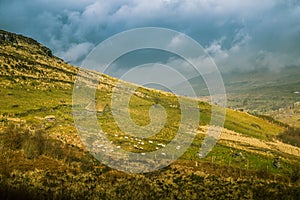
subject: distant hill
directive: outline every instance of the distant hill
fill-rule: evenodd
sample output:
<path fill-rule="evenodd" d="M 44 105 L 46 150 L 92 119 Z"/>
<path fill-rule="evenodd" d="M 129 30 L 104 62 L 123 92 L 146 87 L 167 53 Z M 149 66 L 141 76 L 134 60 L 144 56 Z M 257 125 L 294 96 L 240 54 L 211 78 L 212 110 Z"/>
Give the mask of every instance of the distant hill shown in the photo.
<path fill-rule="evenodd" d="M 292 107 L 295 103 L 300 101 L 300 83 L 299 79 L 300 75 L 300 66 L 289 66 L 284 68 L 275 70 L 270 70 L 265 68 L 248 71 L 243 71 L 239 70 L 223 73 L 222 76 L 224 83 L 228 100 L 228 107 L 235 109 L 246 111 L 253 114 L 261 114 L 268 115 L 292 126 L 300 126 L 300 123 L 294 119 L 299 118 L 296 113 L 299 111 L 289 112 L 289 115 L 281 115 L 282 117 L 278 116 L 278 110 L 282 110 L 286 108 Z M 194 77 L 188 81 L 199 90 L 197 90 L 199 96 L 204 100 L 209 99 L 209 94 L 205 83 L 201 77 Z M 186 88 L 182 87 L 180 91 L 184 92 Z M 180 87 L 179 83 L 178 87 Z"/>
<path fill-rule="evenodd" d="M 300 194 L 299 179 L 300 148 L 280 141 L 278 135 L 286 130 L 286 126 L 271 118 L 257 117 L 244 112 L 228 109 L 223 131 L 216 145 L 206 158 L 200 160 L 198 152 L 209 126 L 212 105 L 202 101 L 195 100 L 199 106 L 200 118 L 198 130 L 193 143 L 177 161 L 166 168 L 148 174 L 127 174 L 108 167 L 92 157 L 83 144 L 76 130 L 72 113 L 72 95 L 75 79 L 79 69 L 66 63 L 61 59 L 52 54 L 51 50 L 32 39 L 4 31 L 0 31 L 0 189 L 0 199 L 14 199 L 22 197 L 24 199 L 124 199 L 146 199 L 169 198 L 177 199 L 230 198 L 238 199 L 245 198 L 256 199 L 270 197 L 294 198 Z M 164 107 L 168 116 L 165 127 L 157 134 L 148 138 L 133 137 L 119 129 L 112 115 L 110 98 L 114 89 L 121 94 L 132 84 L 89 70 L 83 70 L 85 79 L 101 75 L 101 81 L 97 88 L 95 99 L 83 103 L 85 110 L 95 107 L 98 121 L 109 140 L 123 150 L 139 153 L 153 151 L 169 143 L 176 133 L 180 122 L 180 108 L 175 94 L 139 87 L 130 100 L 130 116 L 139 125 L 144 126 L 150 123 L 149 108 L 159 102 Z M 106 147 L 95 145 L 94 151 L 107 151 Z M 115 88 L 119 81 L 126 89 Z M 165 152 L 168 157 L 173 152 Z M 135 145 L 142 147 L 137 149 Z"/>

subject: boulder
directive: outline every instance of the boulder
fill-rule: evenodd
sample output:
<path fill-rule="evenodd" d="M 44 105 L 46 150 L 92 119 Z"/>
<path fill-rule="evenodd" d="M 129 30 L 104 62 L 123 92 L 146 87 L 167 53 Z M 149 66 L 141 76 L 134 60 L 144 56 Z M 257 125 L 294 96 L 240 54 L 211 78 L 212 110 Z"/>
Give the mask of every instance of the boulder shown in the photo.
<path fill-rule="evenodd" d="M 56 121 L 56 117 L 53 115 L 49 115 L 44 118 L 46 120 L 44 121 L 52 122 Z"/>

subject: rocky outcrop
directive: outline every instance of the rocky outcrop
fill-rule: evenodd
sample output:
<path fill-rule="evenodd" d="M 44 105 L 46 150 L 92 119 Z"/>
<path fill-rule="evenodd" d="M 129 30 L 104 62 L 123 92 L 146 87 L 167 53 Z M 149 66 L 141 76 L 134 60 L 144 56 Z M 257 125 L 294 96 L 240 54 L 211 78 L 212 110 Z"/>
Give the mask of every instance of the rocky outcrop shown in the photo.
<path fill-rule="evenodd" d="M 17 44 L 24 42 L 22 43 L 27 43 L 27 44 L 36 46 L 40 49 L 42 54 L 49 57 L 53 57 L 52 51 L 48 48 L 42 45 L 35 40 L 24 36 L 12 33 L 2 30 L 0 30 L 0 44 L 4 44 L 6 43 L 12 45 L 19 45 Z"/>
<path fill-rule="evenodd" d="M 0 43 L 5 43 L 5 42 L 10 43 L 14 43 L 18 44 L 17 43 L 16 35 L 2 30 L 0 30 Z"/>

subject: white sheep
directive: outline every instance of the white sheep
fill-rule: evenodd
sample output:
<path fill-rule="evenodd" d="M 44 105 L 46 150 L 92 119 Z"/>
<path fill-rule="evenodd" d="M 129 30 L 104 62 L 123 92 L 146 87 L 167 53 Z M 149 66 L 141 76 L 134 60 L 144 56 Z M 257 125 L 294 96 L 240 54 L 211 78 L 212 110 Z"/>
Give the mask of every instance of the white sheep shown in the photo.
<path fill-rule="evenodd" d="M 157 146 L 165 147 L 165 145 L 161 143 L 157 144 Z"/>

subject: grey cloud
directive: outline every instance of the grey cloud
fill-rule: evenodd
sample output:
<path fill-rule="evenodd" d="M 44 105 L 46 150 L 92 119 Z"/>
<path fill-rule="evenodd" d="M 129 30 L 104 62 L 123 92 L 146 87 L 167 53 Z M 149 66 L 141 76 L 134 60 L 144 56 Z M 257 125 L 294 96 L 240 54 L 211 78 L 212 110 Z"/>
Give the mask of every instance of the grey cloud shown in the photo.
<path fill-rule="evenodd" d="M 86 43 L 75 44 L 71 45 L 71 46 L 68 50 L 64 52 L 61 52 L 57 55 L 62 57 L 66 60 L 64 61 L 70 62 L 77 63 L 84 58 L 85 54 L 86 55 L 93 49 L 94 45 L 92 43 L 84 42 Z"/>
<path fill-rule="evenodd" d="M 51 0 L 26 0 L 22 1 L 12 0 L 0 0 L 0 28 L 27 35 L 36 39 L 48 46 L 58 55 L 74 64 L 79 64 L 92 47 L 112 35 L 131 28 L 147 26 L 159 26 L 174 29 L 190 36 L 203 45 L 222 69 L 259 67 L 260 64 L 271 68 L 294 64 L 299 66 L 300 40 L 300 7 L 298 1 L 248 0 L 243 1 L 235 0 L 150 0 L 117 0 L 113 1 L 103 0 L 69 0 L 65 1 Z M 263 60 L 258 61 L 257 57 L 261 56 L 262 51 L 265 55 Z"/>

